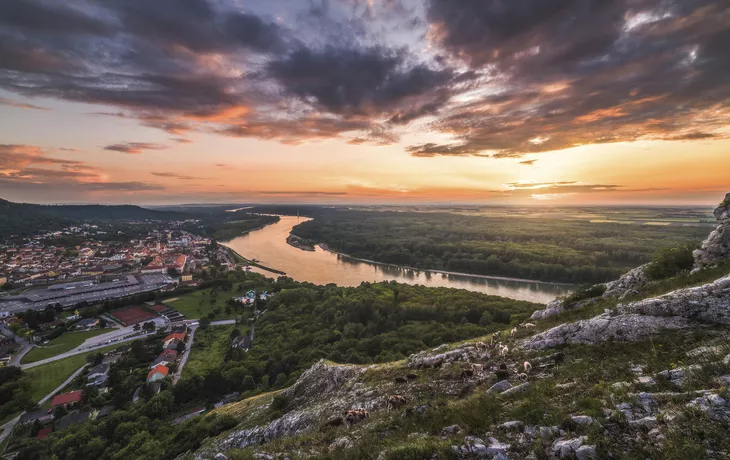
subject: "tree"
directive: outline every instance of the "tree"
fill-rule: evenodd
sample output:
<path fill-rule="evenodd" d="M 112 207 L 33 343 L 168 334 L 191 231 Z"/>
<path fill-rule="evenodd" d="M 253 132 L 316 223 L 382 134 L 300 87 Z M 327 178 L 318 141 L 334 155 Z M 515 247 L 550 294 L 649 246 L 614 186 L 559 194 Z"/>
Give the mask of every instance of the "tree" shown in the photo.
<path fill-rule="evenodd" d="M 210 319 L 206 318 L 201 318 L 199 322 L 199 327 L 202 331 L 203 330 L 207 329 L 210 325 L 211 322 Z"/>
<path fill-rule="evenodd" d="M 168 267 L 167 270 L 167 275 L 171 277 L 172 278 L 174 278 L 178 276 L 178 271 L 173 267 Z"/>
<path fill-rule="evenodd" d="M 53 415 L 54 419 L 60 419 L 64 417 L 68 412 L 64 406 L 60 405 L 55 407 L 53 411 Z"/>

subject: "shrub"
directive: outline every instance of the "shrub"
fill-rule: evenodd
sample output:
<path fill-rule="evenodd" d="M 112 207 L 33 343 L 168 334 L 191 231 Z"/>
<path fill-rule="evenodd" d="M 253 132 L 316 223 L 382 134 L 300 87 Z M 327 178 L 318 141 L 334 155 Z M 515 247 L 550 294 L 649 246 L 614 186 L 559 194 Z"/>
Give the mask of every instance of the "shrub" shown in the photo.
<path fill-rule="evenodd" d="M 594 298 L 602 296 L 607 289 L 605 285 L 601 284 L 587 286 L 581 288 L 567 296 L 565 300 L 567 305 L 571 305 L 582 300 Z"/>
<path fill-rule="evenodd" d="M 694 264 L 693 251 L 694 247 L 690 244 L 678 247 L 660 249 L 655 255 L 652 260 L 648 265 L 645 273 L 648 278 L 652 280 L 658 280 L 672 277 L 684 271 L 690 270 Z"/>

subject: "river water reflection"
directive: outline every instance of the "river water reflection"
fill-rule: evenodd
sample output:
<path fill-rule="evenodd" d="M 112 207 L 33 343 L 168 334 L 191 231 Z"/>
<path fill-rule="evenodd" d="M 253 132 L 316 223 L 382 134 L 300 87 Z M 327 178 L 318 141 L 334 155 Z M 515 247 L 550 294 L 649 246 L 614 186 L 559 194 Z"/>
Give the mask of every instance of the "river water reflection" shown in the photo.
<path fill-rule="evenodd" d="M 546 303 L 558 296 L 569 292 L 571 286 L 528 281 L 475 277 L 409 269 L 357 260 L 330 252 L 318 247 L 313 251 L 304 251 L 293 247 L 286 243 L 286 239 L 292 227 L 310 219 L 291 216 L 282 216 L 279 222 L 223 243 L 248 259 L 256 259 L 263 265 L 286 272 L 287 276 L 299 281 L 306 281 L 322 285 L 332 283 L 343 286 L 357 286 L 363 281 L 376 282 L 393 280 L 404 283 L 438 287 L 447 287 L 465 289 L 509 298 L 540 303 Z M 255 268 L 253 270 L 269 276 L 278 276 L 270 272 Z"/>

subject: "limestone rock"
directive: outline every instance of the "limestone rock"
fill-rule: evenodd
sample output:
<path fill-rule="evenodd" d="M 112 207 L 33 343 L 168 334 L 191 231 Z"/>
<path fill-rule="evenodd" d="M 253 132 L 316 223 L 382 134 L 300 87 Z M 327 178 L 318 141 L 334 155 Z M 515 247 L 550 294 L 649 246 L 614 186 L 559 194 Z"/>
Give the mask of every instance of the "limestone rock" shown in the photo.
<path fill-rule="evenodd" d="M 617 312 L 621 315 L 636 314 L 661 317 L 680 317 L 717 324 L 730 324 L 730 287 L 730 276 L 726 276 L 711 283 L 696 287 L 680 289 L 658 297 L 650 298 L 617 306 Z"/>
<path fill-rule="evenodd" d="M 501 393 L 502 396 L 508 396 L 514 394 L 520 393 L 528 389 L 530 385 L 529 381 L 524 383 L 516 386 L 515 386 L 506 390 Z"/>
<path fill-rule="evenodd" d="M 460 426 L 455 424 L 456 425 L 451 425 L 443 428 L 442 430 L 442 434 L 445 435 L 453 435 L 457 434 L 462 431 L 462 430 Z"/>
<path fill-rule="evenodd" d="M 571 416 L 571 421 L 579 425 L 589 425 L 593 423 L 594 423 L 594 419 L 592 417 L 584 415 L 579 415 L 575 416 Z"/>
<path fill-rule="evenodd" d="M 565 300 L 561 298 L 557 298 L 549 303 L 548 304 L 545 309 L 535 311 L 531 316 L 531 320 L 536 320 L 543 319 L 558 315 L 564 310 L 565 304 Z"/>
<path fill-rule="evenodd" d="M 523 347 L 529 349 L 542 349 L 554 347 L 566 344 L 595 344 L 607 341 L 640 341 L 665 329 L 679 329 L 688 327 L 688 321 L 682 318 L 678 318 L 654 316 L 645 316 L 637 314 L 630 314 L 614 316 L 605 313 L 588 320 L 583 320 L 573 323 L 562 324 L 539 334 L 522 342 Z"/>
<path fill-rule="evenodd" d="M 604 298 L 617 298 L 626 297 L 628 292 L 632 292 L 632 294 L 640 291 L 649 281 L 649 280 L 645 273 L 647 266 L 646 264 L 635 268 L 624 274 L 617 280 L 606 284 L 607 288 L 603 295 Z"/>
<path fill-rule="evenodd" d="M 557 458 L 570 458 L 575 455 L 577 451 L 583 444 L 587 439 L 586 435 L 580 437 L 566 440 L 562 439 L 558 439 L 553 443 L 552 447 L 553 453 L 559 457 Z"/>
<path fill-rule="evenodd" d="M 582 445 L 576 450 L 575 455 L 578 460 L 586 460 L 595 459 L 596 455 L 595 446 L 589 445 Z"/>
<path fill-rule="evenodd" d="M 512 388 L 512 386 L 510 382 L 506 380 L 501 380 L 503 381 L 498 382 L 493 385 L 487 390 L 487 394 L 497 393 L 501 393 Z"/>
<path fill-rule="evenodd" d="M 698 269 L 715 264 L 729 257 L 730 255 L 730 193 L 727 193 L 723 202 L 714 212 L 714 216 L 717 221 L 717 226 L 703 243 L 700 249 L 696 250 L 693 254 L 695 261 L 694 267 Z"/>
<path fill-rule="evenodd" d="M 342 437 L 336 439 L 329 447 L 331 451 L 339 450 L 343 450 L 351 448 L 354 444 L 352 440 L 348 437 Z"/>

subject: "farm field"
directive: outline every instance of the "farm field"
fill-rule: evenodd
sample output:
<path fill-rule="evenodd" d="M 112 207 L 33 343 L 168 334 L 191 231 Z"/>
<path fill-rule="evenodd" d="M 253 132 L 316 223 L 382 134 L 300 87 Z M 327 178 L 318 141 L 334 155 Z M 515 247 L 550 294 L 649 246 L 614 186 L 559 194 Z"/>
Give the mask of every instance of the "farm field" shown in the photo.
<path fill-rule="evenodd" d="M 57 338 L 52 340 L 47 344 L 40 347 L 36 347 L 30 350 L 21 360 L 21 364 L 27 364 L 46 359 L 71 350 L 77 347 L 89 338 L 97 336 L 112 331 L 107 327 L 106 329 L 96 329 L 88 331 L 70 332 L 64 334 Z"/>

